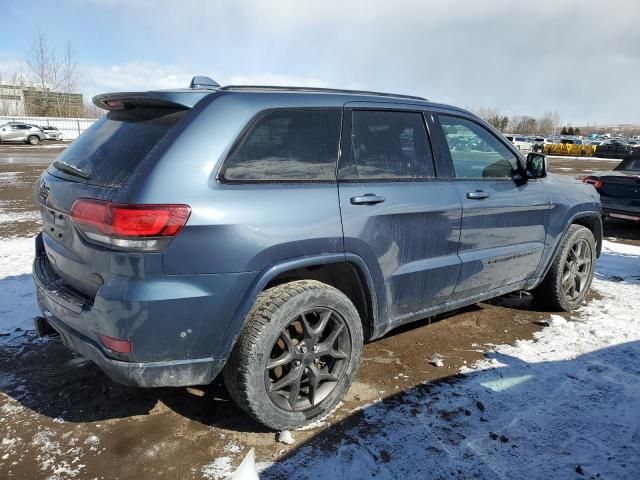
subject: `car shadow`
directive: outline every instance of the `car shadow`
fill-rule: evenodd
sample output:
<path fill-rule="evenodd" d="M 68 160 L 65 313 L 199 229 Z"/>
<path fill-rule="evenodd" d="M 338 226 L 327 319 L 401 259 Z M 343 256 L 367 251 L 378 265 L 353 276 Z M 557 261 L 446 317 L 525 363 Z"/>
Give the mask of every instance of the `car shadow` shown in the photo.
<path fill-rule="evenodd" d="M 189 388 L 154 388 L 146 389 L 124 386 L 110 380 L 96 365 L 71 351 L 56 336 L 40 339 L 32 332 L 27 332 L 22 342 L 11 345 L 0 345 L 0 390 L 26 407 L 40 414 L 67 422 L 78 423 L 94 422 L 150 414 L 160 401 L 172 410 L 185 417 L 209 426 L 218 427 L 240 432 L 263 432 L 268 430 L 242 413 L 231 401 L 220 379 L 206 386 Z"/>
<path fill-rule="evenodd" d="M 607 218 L 603 226 L 604 237 L 610 237 L 627 240 L 640 241 L 640 230 L 637 223 L 633 222 L 615 219 L 611 218 Z"/>
<path fill-rule="evenodd" d="M 515 357 L 497 354 L 488 355 L 492 368 L 413 387 L 355 412 L 298 446 L 287 455 L 261 472 L 260 479 L 361 478 L 484 478 L 638 478 L 640 472 L 640 342 L 636 341 L 605 348 L 572 359 L 542 362 L 527 362 Z"/>

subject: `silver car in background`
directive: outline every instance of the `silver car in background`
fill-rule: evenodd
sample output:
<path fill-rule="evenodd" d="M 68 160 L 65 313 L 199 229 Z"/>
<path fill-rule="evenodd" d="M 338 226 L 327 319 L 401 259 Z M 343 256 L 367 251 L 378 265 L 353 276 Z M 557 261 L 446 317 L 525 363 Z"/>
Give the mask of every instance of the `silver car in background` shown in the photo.
<path fill-rule="evenodd" d="M 38 145 L 41 141 L 45 140 L 45 134 L 43 130 L 37 126 L 16 122 L 10 122 L 0 126 L 0 142 L 23 142 L 32 145 Z"/>

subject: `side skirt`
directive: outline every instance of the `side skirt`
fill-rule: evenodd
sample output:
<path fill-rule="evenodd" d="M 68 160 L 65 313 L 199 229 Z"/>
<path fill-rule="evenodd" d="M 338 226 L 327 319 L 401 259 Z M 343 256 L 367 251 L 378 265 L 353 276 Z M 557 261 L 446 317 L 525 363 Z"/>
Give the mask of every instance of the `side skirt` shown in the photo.
<path fill-rule="evenodd" d="M 523 290 L 529 282 L 527 281 L 521 281 L 487 292 L 445 303 L 425 309 L 392 318 L 387 322 L 376 327 L 371 338 L 372 339 L 379 338 L 395 328 L 416 321 L 474 304 L 519 290 Z"/>

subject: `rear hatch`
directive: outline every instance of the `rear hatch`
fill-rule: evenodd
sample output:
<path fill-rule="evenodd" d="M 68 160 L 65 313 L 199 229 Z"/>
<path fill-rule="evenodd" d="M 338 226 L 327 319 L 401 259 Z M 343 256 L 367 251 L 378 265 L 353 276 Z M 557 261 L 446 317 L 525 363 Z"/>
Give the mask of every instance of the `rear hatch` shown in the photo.
<path fill-rule="evenodd" d="M 183 106 L 171 105 L 165 106 L 138 104 L 117 105 L 122 108 L 110 111 L 87 130 L 62 153 L 42 175 L 36 187 L 36 198 L 39 204 L 43 221 L 43 245 L 49 265 L 67 286 L 89 299 L 93 298 L 110 273 L 110 256 L 114 248 L 101 242 L 94 242 L 73 223 L 70 212 L 74 203 L 80 199 L 95 199 L 107 206 L 117 198 L 124 184 L 136 174 L 137 169 L 149 169 L 164 143 L 170 143 L 188 109 Z"/>

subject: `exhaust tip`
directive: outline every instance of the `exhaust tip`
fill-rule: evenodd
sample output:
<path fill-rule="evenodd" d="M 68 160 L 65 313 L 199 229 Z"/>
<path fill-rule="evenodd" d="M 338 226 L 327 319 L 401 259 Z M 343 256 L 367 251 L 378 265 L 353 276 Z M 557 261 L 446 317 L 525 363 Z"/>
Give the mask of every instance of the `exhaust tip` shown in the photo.
<path fill-rule="evenodd" d="M 59 335 L 57 331 L 51 326 L 47 319 L 41 316 L 36 316 L 33 320 L 36 331 L 39 337 L 47 337 Z"/>

